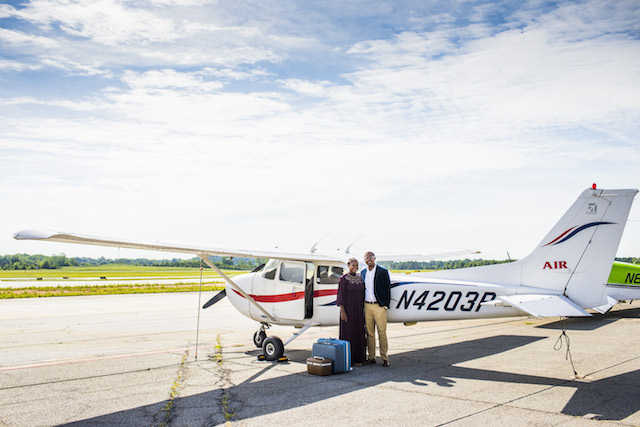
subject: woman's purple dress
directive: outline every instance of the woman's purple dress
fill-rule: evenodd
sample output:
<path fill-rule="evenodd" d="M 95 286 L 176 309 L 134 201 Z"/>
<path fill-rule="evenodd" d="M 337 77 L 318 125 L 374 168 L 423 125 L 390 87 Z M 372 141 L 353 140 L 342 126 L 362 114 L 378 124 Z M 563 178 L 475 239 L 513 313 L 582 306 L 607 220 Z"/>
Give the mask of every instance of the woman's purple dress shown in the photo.
<path fill-rule="evenodd" d="M 364 282 L 358 274 L 352 274 L 348 273 L 340 278 L 339 282 L 337 298 L 337 305 L 344 307 L 347 315 L 348 321 L 344 322 L 340 319 L 339 328 L 339 337 L 340 339 L 349 341 L 351 345 L 352 363 L 365 363 L 365 350 L 366 346 L 365 333 L 364 310 Z"/>

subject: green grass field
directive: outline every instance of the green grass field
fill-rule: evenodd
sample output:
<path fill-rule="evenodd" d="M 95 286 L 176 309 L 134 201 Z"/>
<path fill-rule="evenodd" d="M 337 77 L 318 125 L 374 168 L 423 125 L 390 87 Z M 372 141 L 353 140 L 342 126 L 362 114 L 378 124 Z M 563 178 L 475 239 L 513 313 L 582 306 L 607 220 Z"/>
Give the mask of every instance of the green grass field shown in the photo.
<path fill-rule="evenodd" d="M 171 292 L 191 292 L 200 290 L 200 268 L 149 267 L 135 266 L 119 264 L 110 264 L 101 266 L 68 267 L 52 270 L 6 270 L 0 271 L 0 277 L 1 281 L 42 280 L 42 285 L 25 288 L 15 288 L 3 287 L 0 281 L 0 299 L 60 296 L 100 295 L 115 294 L 148 293 Z M 206 266 L 202 272 L 202 291 L 222 290 L 224 286 L 222 279 L 216 272 Z M 150 279 L 147 281 L 174 279 L 192 279 L 187 283 L 165 284 L 115 284 L 109 285 L 109 281 L 116 281 L 126 279 Z M 69 285 L 59 286 L 48 286 L 47 281 L 65 281 L 69 280 Z M 247 272 L 236 270 L 222 270 L 230 277 Z M 78 281 L 83 281 L 83 285 L 73 285 Z"/>
<path fill-rule="evenodd" d="M 36 280 L 41 277 L 44 280 L 63 280 L 64 276 L 70 279 L 93 278 L 107 277 L 107 279 L 130 278 L 148 278 L 152 277 L 165 278 L 186 278 L 195 277 L 199 278 L 200 274 L 200 268 L 158 267 L 151 267 L 135 266 L 123 264 L 109 264 L 100 266 L 65 267 L 58 269 L 8 270 L 0 270 L 0 279 L 5 280 Z M 207 266 L 203 270 L 203 278 L 221 278 L 218 274 Z M 223 270 L 224 273 L 229 276 L 245 273 L 247 271 L 231 270 Z"/>
<path fill-rule="evenodd" d="M 128 294 L 153 293 L 187 292 L 208 291 L 219 291 L 225 288 L 221 283 L 217 285 L 203 284 L 201 290 L 199 284 L 189 284 L 185 283 L 172 285 L 162 284 L 152 285 L 121 285 L 99 286 L 70 286 L 42 287 L 16 288 L 0 288 L 0 299 L 69 296 L 105 295 Z"/>

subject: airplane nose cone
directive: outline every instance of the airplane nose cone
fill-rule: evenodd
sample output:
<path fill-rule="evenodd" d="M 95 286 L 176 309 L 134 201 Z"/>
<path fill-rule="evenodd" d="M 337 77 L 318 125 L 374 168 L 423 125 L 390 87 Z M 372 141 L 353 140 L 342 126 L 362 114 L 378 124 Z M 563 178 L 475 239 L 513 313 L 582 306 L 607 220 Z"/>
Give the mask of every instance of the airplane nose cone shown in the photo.
<path fill-rule="evenodd" d="M 231 285 L 227 283 L 225 288 L 227 297 L 233 306 L 244 315 L 251 318 L 250 311 L 250 303 L 246 298 Z M 249 273 L 236 276 L 231 278 L 234 284 L 246 294 L 251 296 L 252 290 L 252 284 L 255 273 Z"/>
<path fill-rule="evenodd" d="M 247 293 L 251 293 L 252 288 L 252 284 L 254 273 L 244 274 L 236 276 L 230 279 L 241 289 Z M 226 288 L 227 292 L 232 291 L 233 293 L 233 287 L 227 283 Z"/>

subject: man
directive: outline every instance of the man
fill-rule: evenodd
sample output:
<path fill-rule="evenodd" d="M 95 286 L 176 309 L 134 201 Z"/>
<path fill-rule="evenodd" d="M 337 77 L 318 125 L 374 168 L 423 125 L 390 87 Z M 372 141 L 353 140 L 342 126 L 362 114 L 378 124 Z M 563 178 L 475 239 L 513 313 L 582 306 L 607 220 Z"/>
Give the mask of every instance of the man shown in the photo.
<path fill-rule="evenodd" d="M 367 336 L 368 359 L 366 363 L 370 364 L 375 363 L 375 330 L 377 327 L 380 346 L 380 354 L 383 361 L 382 367 L 389 367 L 389 362 L 387 353 L 388 349 L 388 345 L 386 333 L 387 317 L 386 312 L 390 304 L 390 279 L 388 271 L 375 263 L 375 257 L 374 253 L 369 251 L 365 253 L 364 260 L 367 266 L 360 273 L 365 285 L 365 321 Z"/>

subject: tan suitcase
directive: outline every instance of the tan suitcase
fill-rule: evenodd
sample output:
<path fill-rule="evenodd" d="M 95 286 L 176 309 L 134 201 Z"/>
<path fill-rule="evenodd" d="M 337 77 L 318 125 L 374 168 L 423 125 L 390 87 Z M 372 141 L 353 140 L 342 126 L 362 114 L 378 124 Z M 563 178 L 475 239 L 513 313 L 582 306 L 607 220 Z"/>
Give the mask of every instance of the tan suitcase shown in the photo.
<path fill-rule="evenodd" d="M 332 363 L 331 359 L 317 356 L 305 359 L 307 360 L 307 369 L 309 374 L 324 376 L 332 374 Z"/>

